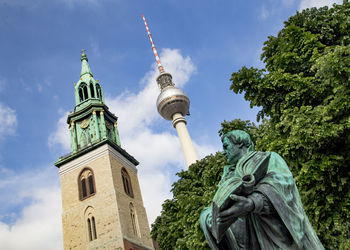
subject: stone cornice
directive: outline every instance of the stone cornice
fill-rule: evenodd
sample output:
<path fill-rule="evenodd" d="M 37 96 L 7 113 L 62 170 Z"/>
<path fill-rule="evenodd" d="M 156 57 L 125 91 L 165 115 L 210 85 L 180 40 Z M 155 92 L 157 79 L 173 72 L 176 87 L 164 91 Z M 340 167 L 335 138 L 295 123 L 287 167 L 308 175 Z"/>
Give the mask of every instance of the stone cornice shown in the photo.
<path fill-rule="evenodd" d="M 127 168 L 127 169 L 136 173 L 137 173 L 137 169 L 135 164 L 134 164 L 114 148 L 107 143 L 104 143 L 98 147 L 80 156 L 70 160 L 63 163 L 59 165 L 59 171 L 60 175 L 63 175 L 72 171 L 75 169 L 79 168 L 79 167 L 88 165 L 93 161 L 99 158 L 109 154 L 110 156 L 114 158 L 118 161 L 122 163 L 123 166 Z M 57 163 L 54 164 L 57 166 Z"/>
<path fill-rule="evenodd" d="M 95 150 L 106 144 L 114 151 L 110 150 L 112 152 L 116 152 L 113 154 L 119 157 L 120 158 L 121 157 L 125 159 L 125 161 L 130 162 L 125 164 L 130 164 L 134 166 L 134 167 L 138 165 L 139 163 L 134 157 L 129 154 L 123 149 L 108 139 L 103 140 L 93 144 L 92 145 L 74 153 L 64 157 L 60 157 L 60 159 L 56 162 L 53 164 L 57 167 L 60 168 L 70 162 L 79 158 L 85 158 L 81 156 L 86 155 Z"/>

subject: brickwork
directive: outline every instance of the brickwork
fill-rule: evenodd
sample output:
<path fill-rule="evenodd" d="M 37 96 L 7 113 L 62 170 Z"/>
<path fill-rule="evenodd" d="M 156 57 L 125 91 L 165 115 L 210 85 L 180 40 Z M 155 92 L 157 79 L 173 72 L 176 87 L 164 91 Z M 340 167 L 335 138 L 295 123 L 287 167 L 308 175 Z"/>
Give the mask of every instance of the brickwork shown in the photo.
<path fill-rule="evenodd" d="M 68 171 L 64 165 L 60 167 L 62 195 L 62 200 L 63 212 L 62 217 L 64 244 L 64 249 L 125 249 L 124 245 L 125 239 L 145 249 L 153 249 L 153 246 L 145 210 L 143 206 L 140 189 L 137 176 L 136 168 L 130 164 L 125 164 L 125 161 L 120 160 L 120 155 L 116 157 L 114 149 L 107 145 L 101 145 L 107 150 L 96 149 L 88 153 L 90 157 L 84 156 L 80 156 L 86 160 L 77 158 Z M 85 167 L 87 167 L 93 170 L 95 181 L 95 194 L 83 200 L 79 200 L 79 189 L 78 176 Z M 121 170 L 124 166 L 130 177 L 134 195 L 133 199 L 125 193 L 121 175 Z M 96 223 L 96 229 L 97 239 L 90 241 L 87 220 L 88 216 L 94 216 Z M 136 218 L 139 234 L 135 234 L 133 229 L 130 212 L 130 203 L 132 203 L 136 213 Z M 93 158 L 94 153 L 99 156 Z"/>

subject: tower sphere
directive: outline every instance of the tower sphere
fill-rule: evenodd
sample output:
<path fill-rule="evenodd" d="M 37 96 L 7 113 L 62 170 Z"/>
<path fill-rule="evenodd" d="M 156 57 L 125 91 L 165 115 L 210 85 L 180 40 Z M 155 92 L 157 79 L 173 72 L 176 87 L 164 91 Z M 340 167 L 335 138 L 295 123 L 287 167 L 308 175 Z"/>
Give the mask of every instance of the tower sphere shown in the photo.
<path fill-rule="evenodd" d="M 177 113 L 181 113 L 184 117 L 187 113 L 188 114 L 190 103 L 190 101 L 188 97 L 183 90 L 171 86 L 162 90 L 160 94 L 157 99 L 157 107 L 158 111 L 163 118 L 167 120 L 172 120 L 174 114 Z"/>

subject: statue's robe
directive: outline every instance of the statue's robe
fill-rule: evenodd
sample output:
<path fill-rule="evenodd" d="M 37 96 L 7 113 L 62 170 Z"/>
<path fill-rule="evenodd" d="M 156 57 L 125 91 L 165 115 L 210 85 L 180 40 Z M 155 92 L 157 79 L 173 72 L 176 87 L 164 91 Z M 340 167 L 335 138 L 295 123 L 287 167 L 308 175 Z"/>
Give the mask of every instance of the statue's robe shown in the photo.
<path fill-rule="evenodd" d="M 266 174 L 255 187 L 253 193 L 248 197 L 252 199 L 255 207 L 253 211 L 235 221 L 228 229 L 218 245 L 211 232 L 212 214 L 212 208 L 208 207 L 203 210 L 200 217 L 200 224 L 211 249 L 260 249 L 264 250 L 283 249 L 303 249 L 307 250 L 316 249 L 324 249 L 312 227 L 304 211 L 300 197 L 292 175 L 285 161 L 276 153 L 270 151 L 270 157 Z M 235 166 L 224 166 L 224 172 L 219 185 L 224 185 L 227 178 L 235 177 Z M 239 160 L 237 164 L 249 164 L 249 159 L 254 153 L 256 157 L 266 157 L 260 152 L 255 151 L 248 153 Z"/>

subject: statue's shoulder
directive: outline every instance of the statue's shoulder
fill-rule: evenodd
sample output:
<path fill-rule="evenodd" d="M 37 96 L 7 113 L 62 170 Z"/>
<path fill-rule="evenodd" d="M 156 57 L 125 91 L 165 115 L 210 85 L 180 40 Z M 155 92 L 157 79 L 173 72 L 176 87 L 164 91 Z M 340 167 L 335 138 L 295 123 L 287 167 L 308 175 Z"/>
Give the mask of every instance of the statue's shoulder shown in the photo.
<path fill-rule="evenodd" d="M 240 160 L 243 162 L 244 165 L 244 162 L 254 162 L 259 161 L 266 158 L 270 158 L 273 152 L 267 151 L 252 151 L 248 153 Z"/>
<path fill-rule="evenodd" d="M 265 157 L 274 158 L 283 159 L 279 154 L 273 151 L 253 151 L 257 157 Z"/>

